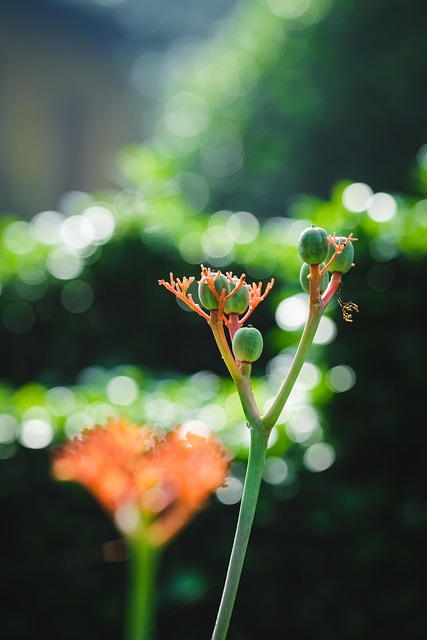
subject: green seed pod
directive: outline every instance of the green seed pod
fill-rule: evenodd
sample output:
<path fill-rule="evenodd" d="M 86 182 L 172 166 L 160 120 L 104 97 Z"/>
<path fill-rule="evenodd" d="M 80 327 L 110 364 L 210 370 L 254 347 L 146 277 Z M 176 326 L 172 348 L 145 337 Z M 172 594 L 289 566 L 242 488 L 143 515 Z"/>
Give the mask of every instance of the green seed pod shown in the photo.
<path fill-rule="evenodd" d="M 336 272 L 345 273 L 349 271 L 352 266 L 354 257 L 354 245 L 349 241 L 343 250 L 335 259 L 330 266 L 329 269 L 330 272 Z M 335 251 L 334 247 L 330 245 L 329 253 L 327 261 L 329 261 L 333 256 Z M 339 241 L 345 242 L 346 238 L 344 237 L 337 237 L 336 240 L 337 245 Z"/>
<path fill-rule="evenodd" d="M 241 314 L 245 312 L 248 308 L 249 304 L 249 289 L 247 285 L 243 284 L 237 291 L 226 303 L 225 308 L 225 312 L 228 314 L 233 313 L 237 314 Z M 232 289 L 230 286 L 230 292 L 233 290 L 239 281 L 238 277 L 233 277 L 234 286 Z"/>
<path fill-rule="evenodd" d="M 310 265 L 315 264 L 319 264 L 325 260 L 328 254 L 329 243 L 327 239 L 328 235 L 326 231 L 322 228 L 313 226 L 302 231 L 298 241 L 298 250 L 302 260 Z"/>
<path fill-rule="evenodd" d="M 310 273 L 310 265 L 304 262 L 300 271 L 300 277 L 299 275 L 301 285 L 303 290 L 307 293 L 311 292 L 310 291 L 308 276 Z M 320 292 L 322 295 L 328 286 L 329 282 L 329 274 L 327 270 L 323 275 L 321 281 L 320 288 Z M 325 265 L 320 263 L 319 267 L 322 269 Z"/>
<path fill-rule="evenodd" d="M 209 287 L 208 282 L 203 282 L 199 284 L 198 291 L 199 299 L 201 303 L 207 310 L 211 310 L 218 309 L 219 305 L 218 300 L 212 292 Z M 224 274 L 220 274 L 220 276 L 215 280 L 214 285 L 216 290 L 219 295 L 221 295 L 222 290 L 225 289 L 226 293 L 225 295 L 228 295 L 230 287 L 230 282 Z M 214 276 L 217 274 L 213 273 L 212 275 Z"/>
<path fill-rule="evenodd" d="M 236 359 L 241 362 L 255 362 L 261 355 L 263 348 L 263 340 L 261 332 L 253 327 L 243 327 L 235 333 L 232 343 L 233 352 Z"/>

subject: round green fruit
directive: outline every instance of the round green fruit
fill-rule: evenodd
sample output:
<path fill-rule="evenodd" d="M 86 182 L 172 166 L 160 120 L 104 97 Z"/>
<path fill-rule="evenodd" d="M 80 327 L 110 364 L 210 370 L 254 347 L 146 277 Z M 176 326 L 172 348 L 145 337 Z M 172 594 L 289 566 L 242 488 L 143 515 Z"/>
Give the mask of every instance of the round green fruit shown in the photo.
<path fill-rule="evenodd" d="M 237 314 L 241 314 L 245 312 L 248 308 L 249 304 L 249 290 L 248 285 L 244 284 L 227 300 L 224 311 L 228 314 L 234 313 Z M 233 277 L 234 287 L 230 287 L 230 292 L 234 289 L 239 281 L 238 277 Z"/>
<path fill-rule="evenodd" d="M 211 310 L 218 309 L 219 305 L 218 300 L 212 292 L 209 287 L 208 282 L 203 282 L 199 284 L 198 291 L 199 299 L 201 303 L 207 310 Z M 214 285 L 215 289 L 220 296 L 222 292 L 225 288 L 225 295 L 228 295 L 230 288 L 230 282 L 224 274 L 220 274 L 218 278 L 214 281 Z M 215 273 L 211 274 L 215 277 Z"/>
<path fill-rule="evenodd" d="M 263 348 L 263 339 L 260 331 L 253 327 L 243 327 L 235 333 L 232 343 L 233 352 L 236 359 L 241 362 L 255 362 L 261 355 Z"/>
<path fill-rule="evenodd" d="M 339 254 L 328 268 L 330 272 L 336 272 L 345 273 L 349 271 L 353 264 L 354 256 L 354 247 L 352 243 L 348 242 L 342 252 Z M 331 244 L 330 246 L 328 258 L 328 262 L 331 259 L 335 251 L 334 247 Z M 346 237 L 337 237 L 335 241 L 337 243 L 346 241 Z"/>
<path fill-rule="evenodd" d="M 300 271 L 300 283 L 303 289 L 306 293 L 310 293 L 310 287 L 308 277 L 310 273 L 310 265 L 304 262 Z M 320 289 L 320 293 L 323 294 L 328 286 L 329 282 L 329 274 L 327 270 L 323 275 L 321 280 Z M 318 267 L 322 268 L 326 265 L 322 264 Z"/>
<path fill-rule="evenodd" d="M 310 265 L 323 263 L 328 255 L 329 243 L 327 239 L 328 235 L 326 231 L 322 228 L 313 226 L 302 231 L 298 241 L 298 250 L 302 260 Z"/>

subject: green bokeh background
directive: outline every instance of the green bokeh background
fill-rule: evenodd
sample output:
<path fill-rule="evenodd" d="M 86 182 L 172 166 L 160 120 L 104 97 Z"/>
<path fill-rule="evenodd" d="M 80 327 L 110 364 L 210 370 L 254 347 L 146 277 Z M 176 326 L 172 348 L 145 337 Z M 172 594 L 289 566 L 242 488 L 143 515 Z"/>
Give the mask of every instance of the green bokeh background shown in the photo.
<path fill-rule="evenodd" d="M 205 403 L 217 403 L 230 409 L 220 435 L 234 452 L 233 474 L 241 476 L 246 454 L 240 414 L 227 399 L 233 393 L 205 322 L 180 308 L 156 280 L 169 274 L 197 276 L 199 262 L 246 272 L 250 280 L 276 278 L 275 288 L 252 321 L 264 333 L 265 352 L 254 368 L 254 384 L 262 405 L 272 393 L 262 374 L 274 356 L 293 349 L 301 331 L 283 332 L 274 319 L 281 300 L 299 293 L 298 231 L 313 222 L 332 232 L 356 234 L 356 267 L 346 276 L 342 296 L 358 303 L 360 311 L 352 324 L 344 323 L 336 303 L 328 312 L 338 329 L 330 345 L 314 345 L 309 360 L 318 367 L 319 383 L 305 395 L 304 407 L 317 410 L 324 440 L 335 452 L 335 464 L 319 474 L 307 469 L 303 459 L 309 443 L 293 444 L 283 422 L 269 455 L 286 459 L 290 473 L 285 483 L 264 484 L 230 633 L 230 640 L 317 639 L 367 639 L 393 635 L 416 640 L 427 636 L 425 541 L 427 530 L 425 399 L 425 283 L 427 235 L 427 150 L 425 31 L 427 8 L 421 0 L 376 0 L 365 4 L 354 0 L 249 1 L 241 3 L 227 21 L 189 57 L 168 90 L 165 102 L 180 94 L 179 110 L 165 119 L 159 104 L 158 121 L 143 145 L 129 145 L 117 152 L 117 187 L 84 194 L 70 204 L 65 214 L 81 216 L 91 206 L 101 206 L 114 216 L 114 233 L 91 253 L 77 252 L 80 266 L 69 278 L 52 269 L 51 247 L 34 234 L 35 223 L 4 214 L 0 241 L 1 315 L 0 412 L 17 430 L 4 431 L 0 465 L 2 589 L 2 634 L 6 638 L 121 638 L 128 571 L 126 561 L 104 562 L 102 546 L 119 535 L 106 516 L 82 487 L 56 484 L 50 477 L 48 448 L 32 449 L 22 443 L 22 422 L 40 418 L 53 426 L 53 444 L 62 441 L 75 415 L 97 422 L 116 412 L 169 429 L 175 422 L 197 418 Z M 165 552 L 159 579 L 158 638 L 209 639 L 220 596 L 238 509 L 213 498 L 210 504 Z M 343 205 L 343 192 L 349 184 L 361 182 L 394 198 L 396 214 L 381 222 L 366 211 L 352 212 Z M 229 236 L 232 213 L 248 210 L 261 224 L 257 236 L 247 244 Z M 137 401 L 125 405 L 112 402 L 107 384 L 118 375 L 134 379 L 140 391 Z M 357 377 L 353 387 L 342 393 L 332 393 L 327 372 L 339 364 L 351 367 Z M 85 310 L 76 312 L 86 284 L 94 297 Z M 222 229 L 228 244 L 223 257 L 216 233 Z M 66 286 L 78 282 L 73 298 Z M 192 132 L 183 137 L 176 123 Z"/>

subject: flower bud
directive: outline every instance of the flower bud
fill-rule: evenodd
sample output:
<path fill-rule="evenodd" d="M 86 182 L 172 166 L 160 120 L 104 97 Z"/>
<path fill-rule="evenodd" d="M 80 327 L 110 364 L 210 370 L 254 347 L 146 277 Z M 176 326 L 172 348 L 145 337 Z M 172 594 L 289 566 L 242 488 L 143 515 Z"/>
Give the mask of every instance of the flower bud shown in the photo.
<path fill-rule="evenodd" d="M 198 292 L 200 303 L 208 310 L 219 309 L 219 301 L 210 289 L 207 281 L 199 283 Z M 225 288 L 225 295 L 228 295 L 230 287 L 230 283 L 228 279 L 224 274 L 220 274 L 214 281 L 214 286 L 219 296 Z M 216 273 L 212 273 L 213 277 L 215 277 Z"/>
<path fill-rule="evenodd" d="M 237 314 L 241 314 L 245 313 L 248 308 L 249 304 L 249 290 L 248 285 L 244 284 L 227 300 L 224 311 L 228 314 L 233 313 Z M 230 292 L 235 288 L 239 281 L 238 277 L 233 277 L 234 287 L 230 287 Z"/>
<path fill-rule="evenodd" d="M 261 355 L 263 348 L 263 339 L 260 331 L 253 327 L 242 327 L 235 334 L 232 343 L 233 352 L 236 359 L 241 362 L 255 362 Z"/>
<path fill-rule="evenodd" d="M 310 265 L 319 264 L 325 260 L 328 254 L 329 243 L 327 239 L 328 235 L 324 229 L 313 225 L 314 226 L 304 229 L 300 235 L 298 242 L 298 250 L 302 260 Z"/>
<path fill-rule="evenodd" d="M 330 272 L 336 272 L 345 273 L 349 271 L 353 264 L 354 254 L 354 247 L 352 243 L 348 242 L 342 252 L 338 254 L 334 260 L 328 268 Z M 335 250 L 331 244 L 329 252 L 328 260 L 330 260 L 334 254 Z M 335 242 L 340 243 L 338 242 L 344 243 L 347 239 L 344 237 L 337 237 Z"/>
<path fill-rule="evenodd" d="M 301 268 L 299 277 L 302 288 L 306 293 L 310 293 L 310 287 L 308 277 L 310 273 L 310 265 L 304 262 Z M 329 282 L 329 274 L 327 270 L 323 275 L 321 279 L 320 289 L 320 293 L 323 294 L 328 286 Z M 324 268 L 324 264 L 319 265 L 320 269 Z"/>

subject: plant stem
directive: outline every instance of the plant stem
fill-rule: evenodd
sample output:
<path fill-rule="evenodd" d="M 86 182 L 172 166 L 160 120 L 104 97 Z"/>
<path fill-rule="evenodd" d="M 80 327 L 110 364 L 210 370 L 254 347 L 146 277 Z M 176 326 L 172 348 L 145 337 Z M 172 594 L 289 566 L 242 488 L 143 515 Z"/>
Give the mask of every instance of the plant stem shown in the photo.
<path fill-rule="evenodd" d="M 255 399 L 250 379 L 249 377 L 245 376 L 235 382 L 236 387 L 245 416 L 247 420 L 248 426 L 264 429 L 264 424 L 260 412 Z"/>
<path fill-rule="evenodd" d="M 209 324 L 213 333 L 217 345 L 222 357 L 233 380 L 236 382 L 242 378 L 242 374 L 237 367 L 236 363 L 232 354 L 225 335 L 223 322 L 218 310 L 212 310 L 211 312 Z"/>
<path fill-rule="evenodd" d="M 141 536 L 129 539 L 128 546 L 129 552 L 130 574 L 128 600 L 128 614 L 126 634 L 126 640 L 151 640 L 154 636 L 154 626 L 155 584 L 159 549 Z"/>
<path fill-rule="evenodd" d="M 212 638 L 212 640 L 225 640 L 227 633 L 238 588 L 256 508 L 263 471 L 268 440 L 268 431 L 252 426 L 249 456 L 246 476 L 236 531 L 223 593 Z"/>
<path fill-rule="evenodd" d="M 223 359 L 236 386 L 245 416 L 249 424 L 258 426 L 262 428 L 263 424 L 261 417 L 260 412 L 255 400 L 249 376 L 251 372 L 239 369 L 229 347 L 225 333 L 223 323 L 217 311 L 211 311 L 210 325 L 216 342 Z"/>
<path fill-rule="evenodd" d="M 309 315 L 295 355 L 290 369 L 272 404 L 263 417 L 265 425 L 271 429 L 275 424 L 279 418 L 281 412 L 292 390 L 306 358 L 322 316 L 323 310 L 321 306 L 310 307 Z"/>

